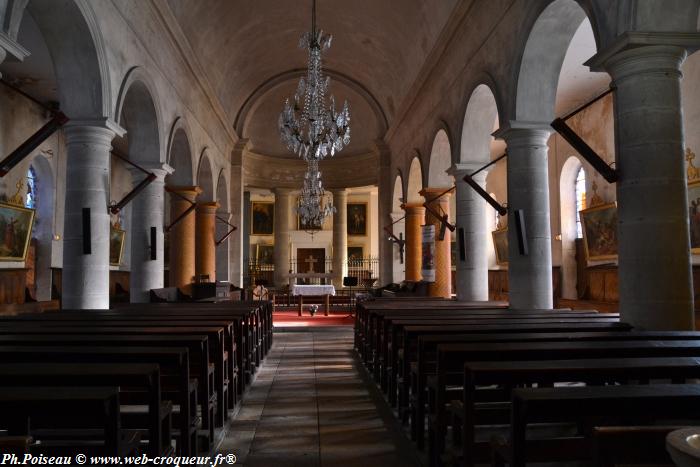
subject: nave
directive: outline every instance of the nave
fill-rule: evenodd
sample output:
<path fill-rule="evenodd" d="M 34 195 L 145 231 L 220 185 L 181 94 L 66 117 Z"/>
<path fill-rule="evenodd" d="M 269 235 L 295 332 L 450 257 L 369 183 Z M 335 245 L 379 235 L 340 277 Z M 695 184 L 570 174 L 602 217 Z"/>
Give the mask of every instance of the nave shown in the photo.
<path fill-rule="evenodd" d="M 237 465 L 252 466 L 326 467 L 348 467 L 366 464 L 389 467 L 406 467 L 419 466 L 415 450 L 403 434 L 359 362 L 354 356 L 351 327 L 299 329 L 295 332 L 275 333 L 274 344 L 267 358 L 245 398 L 238 414 L 230 424 L 229 433 L 222 443 L 219 452 L 225 455 L 233 452 L 237 457 Z"/>

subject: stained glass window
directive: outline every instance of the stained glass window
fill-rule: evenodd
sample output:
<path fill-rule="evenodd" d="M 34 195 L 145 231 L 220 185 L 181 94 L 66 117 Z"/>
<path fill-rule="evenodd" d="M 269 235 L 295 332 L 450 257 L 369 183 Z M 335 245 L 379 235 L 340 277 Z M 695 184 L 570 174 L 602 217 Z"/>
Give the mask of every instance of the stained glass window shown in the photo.
<path fill-rule="evenodd" d="M 576 214 L 577 238 L 582 238 L 582 227 L 579 212 L 586 208 L 586 183 L 585 172 L 582 166 L 578 171 L 575 183 Z"/>
<path fill-rule="evenodd" d="M 37 193 L 37 180 L 36 173 L 32 165 L 27 171 L 27 192 L 25 200 L 25 207 L 32 209 L 36 209 Z"/>

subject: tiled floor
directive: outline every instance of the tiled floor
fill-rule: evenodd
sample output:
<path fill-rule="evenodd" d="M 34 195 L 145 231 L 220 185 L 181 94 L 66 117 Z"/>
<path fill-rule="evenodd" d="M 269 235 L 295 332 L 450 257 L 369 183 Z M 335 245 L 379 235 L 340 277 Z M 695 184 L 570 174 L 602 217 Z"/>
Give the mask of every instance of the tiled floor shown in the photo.
<path fill-rule="evenodd" d="M 275 467 L 320 466 L 345 467 L 356 466 L 409 467 L 420 466 L 413 447 L 403 434 L 378 393 L 364 377 L 353 355 L 351 327 L 340 330 L 289 332 L 276 333 L 273 347 L 243 403 L 238 416 L 232 421 L 229 433 L 219 449 L 223 454 L 234 453 L 238 459 L 237 465 Z"/>

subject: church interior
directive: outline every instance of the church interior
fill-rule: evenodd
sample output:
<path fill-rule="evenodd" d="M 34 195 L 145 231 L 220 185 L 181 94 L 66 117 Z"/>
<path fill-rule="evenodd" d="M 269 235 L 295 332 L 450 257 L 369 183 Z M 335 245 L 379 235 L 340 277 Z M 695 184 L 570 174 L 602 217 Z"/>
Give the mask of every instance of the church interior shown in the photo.
<path fill-rule="evenodd" d="M 700 0 L 208 0 L 0 0 L 0 464 L 97 464 L 142 461 L 167 465 L 346 466 L 700 466 L 700 304 L 700 77 Z"/>

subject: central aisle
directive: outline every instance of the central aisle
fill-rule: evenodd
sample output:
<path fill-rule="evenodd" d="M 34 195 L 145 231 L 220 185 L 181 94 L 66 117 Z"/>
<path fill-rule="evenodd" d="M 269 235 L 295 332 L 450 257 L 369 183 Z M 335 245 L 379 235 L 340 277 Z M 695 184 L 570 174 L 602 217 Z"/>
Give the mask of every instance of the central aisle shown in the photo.
<path fill-rule="evenodd" d="M 413 446 L 401 432 L 384 402 L 378 399 L 379 394 L 364 377 L 353 355 L 352 343 L 353 335 L 352 328 L 275 333 L 273 347 L 243 403 L 238 415 L 231 423 L 229 434 L 219 449 L 223 454 L 232 453 L 239 459 L 236 465 L 273 467 L 320 466 L 343 467 L 373 465 L 410 467 L 419 465 Z"/>

